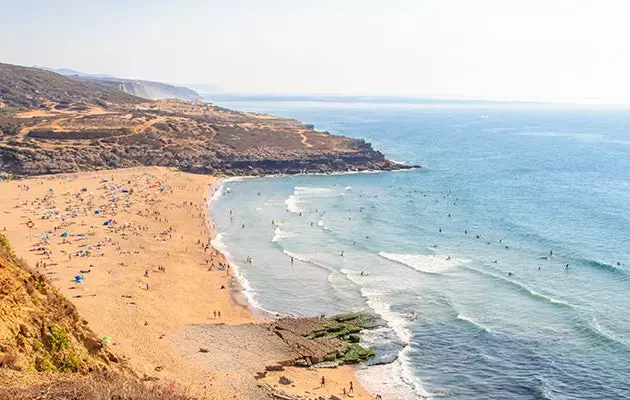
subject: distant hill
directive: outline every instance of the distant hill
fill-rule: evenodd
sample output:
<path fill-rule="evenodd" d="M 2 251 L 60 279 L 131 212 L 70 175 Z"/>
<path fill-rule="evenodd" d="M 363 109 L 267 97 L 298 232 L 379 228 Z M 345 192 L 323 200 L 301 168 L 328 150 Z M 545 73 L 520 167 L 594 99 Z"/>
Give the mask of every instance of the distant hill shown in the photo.
<path fill-rule="evenodd" d="M 57 73 L 58 74 L 66 76 L 75 76 L 101 78 L 115 78 L 114 76 L 106 74 L 91 74 L 71 69 L 62 68 L 58 69 L 42 66 L 32 66 L 35 68 L 44 70 Z"/>
<path fill-rule="evenodd" d="M 71 77 L 80 81 L 97 85 L 108 88 L 120 90 L 127 93 L 150 100 L 173 99 L 177 99 L 187 101 L 191 101 L 202 100 L 202 97 L 195 91 L 186 87 L 176 86 L 164 83 L 150 81 L 115 78 L 102 78 L 87 76 L 80 76 L 76 75 Z"/>
<path fill-rule="evenodd" d="M 172 99 L 177 99 L 187 101 L 191 101 L 202 100 L 202 97 L 194 90 L 188 87 L 178 86 L 170 84 L 158 82 L 142 80 L 119 78 L 111 75 L 103 74 L 90 74 L 71 69 L 57 69 L 46 67 L 36 66 L 36 68 L 60 74 L 82 82 L 98 85 L 106 88 L 120 90 L 129 94 L 151 100 Z"/>
<path fill-rule="evenodd" d="M 86 83 L 45 70 L 0 63 L 0 109 L 5 107 L 20 108 L 31 108 L 43 106 L 47 103 L 55 103 L 55 109 L 68 108 L 72 103 L 72 107 L 83 107 L 88 104 L 105 106 L 107 103 L 128 104 L 138 103 L 144 100 L 126 93 L 113 89 Z"/>

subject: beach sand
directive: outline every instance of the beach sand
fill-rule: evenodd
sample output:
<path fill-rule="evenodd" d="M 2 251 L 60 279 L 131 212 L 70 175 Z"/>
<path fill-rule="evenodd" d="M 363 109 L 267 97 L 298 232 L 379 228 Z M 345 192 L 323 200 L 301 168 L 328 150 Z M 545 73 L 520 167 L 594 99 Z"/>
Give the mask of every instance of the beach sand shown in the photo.
<path fill-rule="evenodd" d="M 267 384 L 289 394 L 309 398 L 340 394 L 354 382 L 354 398 L 371 398 L 354 377 L 355 368 L 315 369 L 290 368 L 282 372 L 272 372 L 258 382 L 254 375 L 291 352 L 271 340 L 258 339 L 265 335 L 252 335 L 253 324 L 263 321 L 234 296 L 237 283 L 223 255 L 208 246 L 212 231 L 207 214 L 207 203 L 218 183 L 214 177 L 184 173 L 157 166 L 129 169 L 46 176 L 14 181 L 0 182 L 0 229 L 10 240 L 17 254 L 50 279 L 55 286 L 77 306 L 80 314 L 100 337 L 111 337 L 110 349 L 142 377 L 177 386 L 190 394 L 210 399 L 268 399 Z M 293 385 L 278 385 L 278 378 L 283 375 L 296 379 Z M 200 327 L 211 329 L 202 336 L 194 332 Z M 326 377 L 326 387 L 320 388 L 321 375 Z M 81 284 L 75 281 L 77 274 L 83 277 Z"/>

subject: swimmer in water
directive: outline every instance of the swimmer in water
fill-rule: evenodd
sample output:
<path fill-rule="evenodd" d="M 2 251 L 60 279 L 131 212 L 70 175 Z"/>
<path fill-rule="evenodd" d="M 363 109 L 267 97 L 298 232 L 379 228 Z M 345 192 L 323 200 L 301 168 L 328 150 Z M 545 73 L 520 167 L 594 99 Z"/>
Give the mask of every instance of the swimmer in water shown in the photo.
<path fill-rule="evenodd" d="M 340 256 L 343 257 L 344 256 L 344 252 L 343 249 L 340 253 Z"/>
<path fill-rule="evenodd" d="M 513 275 L 512 272 L 507 272 L 509 273 L 506 275 L 511 276 Z"/>

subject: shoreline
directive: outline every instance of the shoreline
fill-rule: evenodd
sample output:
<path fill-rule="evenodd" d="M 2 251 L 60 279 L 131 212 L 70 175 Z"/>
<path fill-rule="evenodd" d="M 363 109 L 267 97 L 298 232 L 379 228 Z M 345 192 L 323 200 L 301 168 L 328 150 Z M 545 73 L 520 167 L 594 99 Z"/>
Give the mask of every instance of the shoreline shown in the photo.
<path fill-rule="evenodd" d="M 238 370 L 230 369 L 231 360 L 249 358 L 250 351 L 237 345 L 223 349 L 221 342 L 235 337 L 219 337 L 207 346 L 216 347 L 216 356 L 224 362 L 204 364 L 194 361 L 199 355 L 198 343 L 179 340 L 196 326 L 216 327 L 233 326 L 238 339 L 243 332 L 269 319 L 254 313 L 237 276 L 219 266 L 227 262 L 227 257 L 209 245 L 214 232 L 210 212 L 210 204 L 221 180 L 214 177 L 177 171 L 161 167 L 141 167 L 128 169 L 93 171 L 59 175 L 48 175 L 1 182 L 0 203 L 4 211 L 0 229 L 7 228 L 6 233 L 17 253 L 46 276 L 73 303 L 99 337 L 111 336 L 114 340 L 110 349 L 141 376 L 175 384 L 202 398 L 217 399 L 227 398 L 258 399 L 273 384 L 276 374 L 271 372 L 264 382 L 255 380 L 254 373 L 264 371 L 264 366 L 276 362 L 268 357 L 268 352 L 282 354 L 287 350 L 261 347 L 261 351 Z M 352 380 L 359 398 L 371 398 L 359 384 L 354 366 L 345 365 L 329 371 L 309 370 L 311 374 L 302 376 L 294 366 L 282 373 L 300 375 L 291 389 L 303 395 L 341 395 L 341 388 Z M 328 376 L 326 388 L 316 388 L 320 372 Z M 36 222 L 25 237 L 24 226 L 27 219 Z M 85 278 L 81 284 L 72 281 L 80 269 Z M 212 317 L 213 309 L 222 311 L 220 318 Z M 111 220 L 113 225 L 102 225 Z"/>

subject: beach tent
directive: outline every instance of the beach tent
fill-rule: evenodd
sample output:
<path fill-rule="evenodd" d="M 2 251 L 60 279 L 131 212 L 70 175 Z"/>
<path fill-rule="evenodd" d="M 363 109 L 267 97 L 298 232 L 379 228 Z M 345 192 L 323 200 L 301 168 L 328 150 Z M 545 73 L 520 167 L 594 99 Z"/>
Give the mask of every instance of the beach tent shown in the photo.
<path fill-rule="evenodd" d="M 67 238 L 68 234 L 67 232 L 63 232 L 60 236 L 65 238 L 66 236 Z"/>
<path fill-rule="evenodd" d="M 96 215 L 100 214 L 100 210 L 96 210 L 95 209 L 94 214 L 98 214 Z"/>

